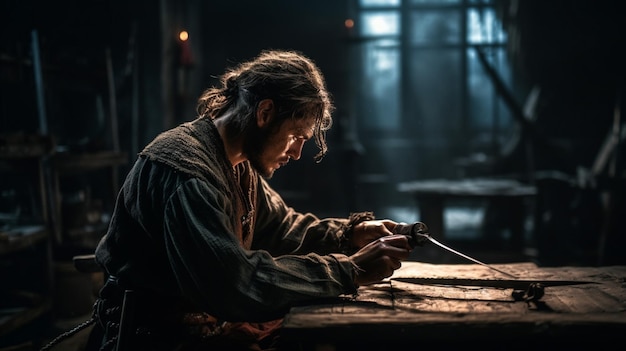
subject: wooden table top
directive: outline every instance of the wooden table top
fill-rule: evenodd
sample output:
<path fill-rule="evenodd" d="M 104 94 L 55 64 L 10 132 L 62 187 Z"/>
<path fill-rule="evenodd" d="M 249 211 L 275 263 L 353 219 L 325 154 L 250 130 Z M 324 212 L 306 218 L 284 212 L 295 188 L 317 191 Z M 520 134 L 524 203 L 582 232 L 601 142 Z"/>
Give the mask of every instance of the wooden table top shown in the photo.
<path fill-rule="evenodd" d="M 286 316 L 284 324 L 284 337 L 287 342 L 298 343 L 301 349 L 326 350 L 328 345 L 332 345 L 331 350 L 372 348 L 379 349 L 398 349 L 399 345 L 414 343 L 461 346 L 468 342 L 481 341 L 481 349 L 526 342 L 557 343 L 596 340 L 600 342 L 623 339 L 626 334 L 626 266 L 594 267 L 538 267 L 533 263 L 493 264 L 497 269 L 515 275 L 514 279 L 478 264 L 432 264 L 408 261 L 388 279 L 380 283 L 359 288 L 358 294 L 316 304 L 296 307 Z"/>
<path fill-rule="evenodd" d="M 459 180 L 439 179 L 420 180 L 403 182 L 398 184 L 398 191 L 415 195 L 424 196 L 440 196 L 477 197 L 495 197 L 499 196 L 506 197 L 524 197 L 536 195 L 537 191 L 534 186 L 524 184 L 515 180 L 501 179 L 478 179 L 463 179 Z"/>

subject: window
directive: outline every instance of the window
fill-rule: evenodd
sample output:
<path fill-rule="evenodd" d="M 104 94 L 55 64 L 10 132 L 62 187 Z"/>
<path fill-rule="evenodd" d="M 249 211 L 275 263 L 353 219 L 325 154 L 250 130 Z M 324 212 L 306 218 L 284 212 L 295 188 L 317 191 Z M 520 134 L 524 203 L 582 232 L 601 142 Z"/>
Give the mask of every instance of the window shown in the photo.
<path fill-rule="evenodd" d="M 375 146 L 382 158 L 389 160 L 409 152 L 414 158 L 415 167 L 398 176 L 411 179 L 430 176 L 445 177 L 453 174 L 453 159 L 477 152 L 493 153 L 506 140 L 514 125 L 511 113 L 499 97 L 490 78 L 478 57 L 476 49 L 482 50 L 489 64 L 506 84 L 511 86 L 511 74 L 506 53 L 506 35 L 497 15 L 494 0 L 353 0 L 354 17 L 356 21 L 356 51 L 360 60 L 360 72 L 354 85 L 357 96 L 355 107 L 358 130 L 365 147 Z M 420 169 L 420 165 L 442 164 L 439 168 Z"/>
<path fill-rule="evenodd" d="M 401 88 L 400 83 L 401 64 L 399 46 L 399 41 L 401 17 L 398 8 L 401 0 L 361 0 L 363 8 L 359 15 L 360 21 L 359 32 L 360 36 L 367 39 L 361 48 L 361 55 L 363 63 L 361 99 L 363 110 L 370 111 L 364 121 L 369 128 L 392 130 L 399 128 L 401 124 Z"/>

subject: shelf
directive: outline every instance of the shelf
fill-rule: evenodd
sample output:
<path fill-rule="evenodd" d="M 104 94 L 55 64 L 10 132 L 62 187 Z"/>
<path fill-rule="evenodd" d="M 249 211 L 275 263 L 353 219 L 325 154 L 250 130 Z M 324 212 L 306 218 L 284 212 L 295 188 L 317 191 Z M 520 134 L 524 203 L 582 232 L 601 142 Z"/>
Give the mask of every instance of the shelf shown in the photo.
<path fill-rule="evenodd" d="M 106 232 L 108 228 L 108 222 L 103 222 L 101 223 L 89 224 L 79 227 L 65 229 L 63 232 L 64 244 L 71 245 L 75 245 L 82 247 L 95 249 L 101 238 Z"/>
<path fill-rule="evenodd" d="M 44 241 L 49 237 L 49 231 L 42 225 L 33 225 L 29 226 L 24 226 L 14 227 L 7 230 L 0 230 L 0 256 L 10 253 L 18 251 Z"/>
<path fill-rule="evenodd" d="M 0 135 L 0 176 L 3 180 L 3 189 L 15 189 L 15 197 L 28 194 L 28 201 L 19 201 L 7 200 L 6 206 L 13 209 L 0 228 L 0 258 L 2 258 L 2 273 L 3 281 L 0 285 L 0 339 L 10 338 L 27 330 L 52 310 L 52 297 L 47 297 L 53 285 L 53 275 L 51 257 L 51 226 L 49 221 L 48 194 L 48 182 L 46 178 L 47 160 L 54 152 L 54 139 L 46 135 L 16 133 L 9 135 Z"/>
<path fill-rule="evenodd" d="M 8 135 L 0 136 L 0 159 L 19 159 L 39 157 L 51 154 L 54 147 L 54 141 L 50 136 L 36 135 L 14 134 L 16 135 Z"/>
<path fill-rule="evenodd" d="M 3 292 L 1 295 L 3 300 L 0 304 L 0 337 L 9 334 L 17 329 L 34 321 L 52 310 L 52 299 L 49 297 L 43 297 L 37 294 L 23 291 L 14 291 L 12 292 Z"/>
<path fill-rule="evenodd" d="M 54 236 L 57 245 L 83 243 L 90 246 L 94 246 L 105 232 L 108 225 L 108 220 L 104 223 L 94 222 L 90 220 L 84 223 L 82 217 L 85 213 L 72 214 L 62 206 L 63 188 L 62 179 L 66 177 L 79 176 L 83 179 L 88 179 L 87 172 L 97 173 L 104 171 L 108 173 L 109 180 L 105 180 L 106 192 L 98 199 L 103 202 L 101 211 L 111 212 L 118 190 L 118 167 L 127 164 L 128 157 L 126 152 L 107 151 L 85 152 L 76 152 L 64 151 L 55 153 L 51 160 L 52 179 L 53 189 L 51 193 L 54 205 L 53 211 L 55 220 L 54 226 Z M 88 191 L 85 200 L 85 206 L 89 206 L 89 202 L 96 199 L 91 199 L 91 191 Z M 64 217 L 64 213 L 72 215 L 72 219 L 78 218 L 78 223 L 65 223 L 74 221 Z M 88 183 L 101 189 L 102 183 L 93 184 L 93 177 Z"/>
<path fill-rule="evenodd" d="M 65 174 L 78 173 L 115 166 L 120 166 L 126 164 L 128 158 L 127 154 L 123 152 L 105 151 L 99 151 L 101 152 L 79 153 L 56 153 L 53 158 L 55 169 L 59 174 Z"/>

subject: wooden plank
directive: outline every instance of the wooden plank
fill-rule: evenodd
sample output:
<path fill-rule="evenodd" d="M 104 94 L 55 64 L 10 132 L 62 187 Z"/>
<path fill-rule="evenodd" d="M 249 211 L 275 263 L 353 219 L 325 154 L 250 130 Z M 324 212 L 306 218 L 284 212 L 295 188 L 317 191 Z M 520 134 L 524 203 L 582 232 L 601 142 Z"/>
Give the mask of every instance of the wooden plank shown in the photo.
<path fill-rule="evenodd" d="M 49 235 L 48 230 L 42 225 L 32 225 L 30 226 L 22 226 L 11 228 L 5 231 L 0 231 L 0 255 L 4 255 L 24 249 L 41 242 L 45 241 Z"/>
<path fill-rule="evenodd" d="M 497 267 L 524 279 L 592 281 L 593 284 L 546 287 L 542 298 L 537 301 L 517 301 L 512 297 L 513 289 L 475 286 L 417 284 L 393 279 L 400 277 L 410 277 L 476 279 L 498 279 L 491 270 L 479 265 L 441 265 L 416 262 L 406 262 L 389 280 L 360 288 L 357 296 L 340 298 L 334 303 L 296 307 L 286 317 L 284 323 L 284 339 L 303 345 L 332 345 L 334 350 L 370 347 L 385 347 L 392 349 L 411 341 L 446 345 L 453 341 L 460 343 L 471 341 L 527 341 L 555 342 L 564 340 L 585 341 L 588 335 L 605 340 L 618 340 L 626 331 L 626 267 L 560 267 L 540 268 L 532 263 L 501 264 Z"/>
<path fill-rule="evenodd" d="M 624 311 L 623 301 L 619 302 L 619 297 L 608 294 L 595 288 L 588 289 L 559 289 L 558 293 L 551 294 L 545 302 L 550 306 L 552 306 L 552 310 L 556 312 L 577 313 L 600 313 L 604 312 L 615 313 Z"/>

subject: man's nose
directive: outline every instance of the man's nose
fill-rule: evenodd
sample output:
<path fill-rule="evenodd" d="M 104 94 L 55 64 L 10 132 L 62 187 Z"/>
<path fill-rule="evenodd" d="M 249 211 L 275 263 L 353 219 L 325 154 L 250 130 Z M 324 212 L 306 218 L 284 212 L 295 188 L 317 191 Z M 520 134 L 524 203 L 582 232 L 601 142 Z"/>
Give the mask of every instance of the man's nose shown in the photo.
<path fill-rule="evenodd" d="M 291 144 L 287 152 L 287 154 L 291 159 L 295 160 L 299 160 L 301 156 L 302 151 L 305 140 L 298 139 Z"/>

